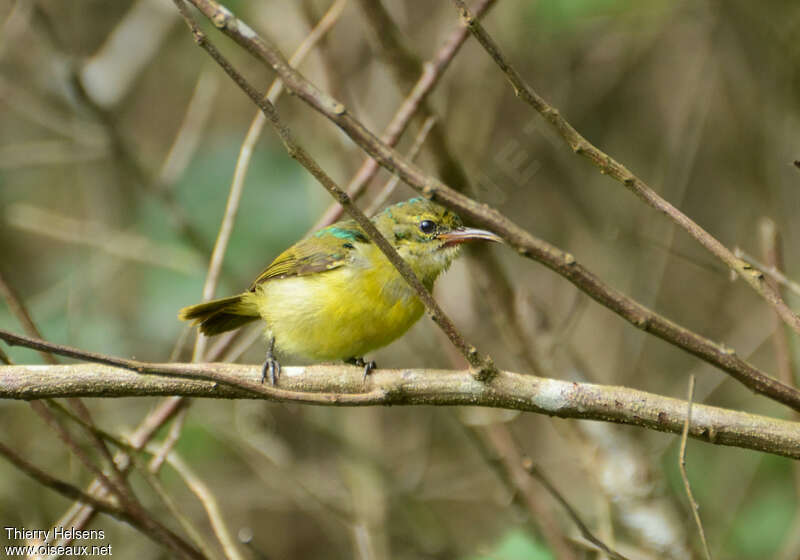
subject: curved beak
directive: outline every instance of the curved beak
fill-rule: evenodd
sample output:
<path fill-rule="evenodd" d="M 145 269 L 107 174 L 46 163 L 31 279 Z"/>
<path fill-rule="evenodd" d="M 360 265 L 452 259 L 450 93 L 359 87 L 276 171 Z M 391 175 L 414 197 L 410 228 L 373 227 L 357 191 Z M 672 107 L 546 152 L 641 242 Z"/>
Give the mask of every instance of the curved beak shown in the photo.
<path fill-rule="evenodd" d="M 459 228 L 449 232 L 441 233 L 437 237 L 445 242 L 443 247 L 447 247 L 475 240 L 482 240 L 503 243 L 503 239 L 494 233 L 484 230 L 473 228 Z"/>

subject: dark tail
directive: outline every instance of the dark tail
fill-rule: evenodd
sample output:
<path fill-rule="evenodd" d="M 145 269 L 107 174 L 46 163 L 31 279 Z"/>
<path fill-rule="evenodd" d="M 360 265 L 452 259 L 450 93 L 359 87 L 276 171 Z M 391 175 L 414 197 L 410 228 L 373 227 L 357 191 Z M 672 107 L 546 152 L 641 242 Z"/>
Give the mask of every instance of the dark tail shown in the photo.
<path fill-rule="evenodd" d="M 244 294 L 233 296 L 185 307 L 179 311 L 178 316 L 180 320 L 190 320 L 199 326 L 200 331 L 206 335 L 211 336 L 235 329 L 259 318 L 258 310 L 255 306 L 244 301 Z"/>

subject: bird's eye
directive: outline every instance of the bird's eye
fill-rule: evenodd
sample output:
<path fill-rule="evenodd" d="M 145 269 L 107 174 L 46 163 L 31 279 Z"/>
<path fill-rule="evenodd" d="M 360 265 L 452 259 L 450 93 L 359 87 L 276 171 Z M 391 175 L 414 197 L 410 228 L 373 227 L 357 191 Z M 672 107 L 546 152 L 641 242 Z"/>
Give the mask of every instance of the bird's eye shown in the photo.
<path fill-rule="evenodd" d="M 429 220 L 424 220 L 419 224 L 419 228 L 424 234 L 429 234 L 433 233 L 436 229 L 436 222 Z"/>

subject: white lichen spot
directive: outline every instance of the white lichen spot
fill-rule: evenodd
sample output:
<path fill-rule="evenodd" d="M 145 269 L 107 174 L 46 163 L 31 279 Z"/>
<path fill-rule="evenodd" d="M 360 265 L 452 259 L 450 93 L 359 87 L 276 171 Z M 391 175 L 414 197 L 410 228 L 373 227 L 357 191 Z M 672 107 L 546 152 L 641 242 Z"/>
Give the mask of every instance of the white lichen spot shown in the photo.
<path fill-rule="evenodd" d="M 281 376 L 292 377 L 299 377 L 304 376 L 306 372 L 306 368 L 303 366 L 291 366 L 287 367 L 281 367 Z"/>
<path fill-rule="evenodd" d="M 257 38 L 257 34 L 253 29 L 243 22 L 239 21 L 238 24 L 238 30 L 241 35 L 245 38 L 249 40 L 253 40 Z"/>
<path fill-rule="evenodd" d="M 568 399 L 564 397 L 567 389 L 567 384 L 561 381 L 543 379 L 539 384 L 537 394 L 531 398 L 532 404 L 546 411 L 555 412 L 568 405 Z"/>
<path fill-rule="evenodd" d="M 37 371 L 46 371 L 52 368 L 52 366 L 48 365 L 26 365 L 25 369 L 36 372 Z"/>

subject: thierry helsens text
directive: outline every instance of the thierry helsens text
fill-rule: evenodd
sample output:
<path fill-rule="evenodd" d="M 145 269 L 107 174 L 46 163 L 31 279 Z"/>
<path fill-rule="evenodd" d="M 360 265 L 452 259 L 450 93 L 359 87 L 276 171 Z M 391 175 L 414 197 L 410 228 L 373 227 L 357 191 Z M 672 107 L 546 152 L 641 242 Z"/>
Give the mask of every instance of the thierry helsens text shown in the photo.
<path fill-rule="evenodd" d="M 105 540 L 104 530 L 100 529 L 96 530 L 79 530 L 71 528 L 57 527 L 49 529 L 29 529 L 22 527 L 9 527 L 4 527 L 7 539 L 12 540 L 43 540 L 56 539 L 79 540 L 87 539 L 100 540 Z"/>

